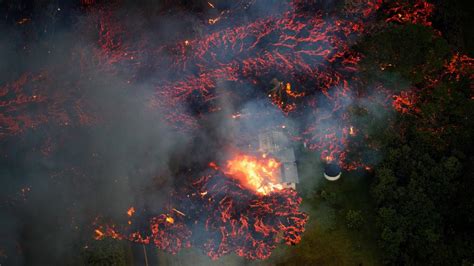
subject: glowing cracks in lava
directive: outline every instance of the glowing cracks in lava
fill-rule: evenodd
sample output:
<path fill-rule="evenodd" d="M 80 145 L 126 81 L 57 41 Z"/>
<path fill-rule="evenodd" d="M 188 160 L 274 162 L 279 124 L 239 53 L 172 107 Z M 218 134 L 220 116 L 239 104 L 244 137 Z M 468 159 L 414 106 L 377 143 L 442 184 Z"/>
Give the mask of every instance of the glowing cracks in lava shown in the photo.
<path fill-rule="evenodd" d="M 401 91 L 398 95 L 394 95 L 392 105 L 394 109 L 401 113 L 405 113 L 405 114 L 409 113 L 414 112 L 416 113 L 420 111 L 416 106 L 415 104 L 418 100 L 416 94 L 410 91 Z"/>
<path fill-rule="evenodd" d="M 288 113 L 292 111 L 296 108 L 296 103 L 288 101 L 291 99 L 299 98 L 305 96 L 304 92 L 299 93 L 292 90 L 291 84 L 289 83 L 284 84 L 284 83 L 277 80 L 278 79 L 273 79 L 271 83 L 272 83 L 273 87 L 268 95 L 274 105 L 281 109 L 284 113 Z"/>
<path fill-rule="evenodd" d="M 173 204 L 177 208 L 172 208 L 169 213 L 159 215 L 150 219 L 150 229 L 146 232 L 142 230 L 136 231 L 129 226 L 99 225 L 95 232 L 97 240 L 108 237 L 120 240 L 126 240 L 137 243 L 154 245 L 158 248 L 172 254 L 176 254 L 179 250 L 192 245 L 202 250 L 212 259 L 216 259 L 231 252 L 249 259 L 267 259 L 278 244 L 296 245 L 300 242 L 309 215 L 298 210 L 302 200 L 294 189 L 275 189 L 271 184 L 266 186 L 271 190 L 256 191 L 260 186 L 249 189 L 239 182 L 235 182 L 235 178 L 225 175 L 215 163 L 211 163 L 210 174 L 203 176 L 191 183 L 193 185 L 179 187 L 174 195 Z M 236 170 L 239 176 L 247 178 L 246 174 L 271 178 L 273 171 L 279 164 L 276 160 L 268 157 L 263 159 L 248 155 L 237 155 L 231 161 L 239 167 L 245 168 Z"/>
<path fill-rule="evenodd" d="M 389 18 L 386 19 L 386 22 L 407 23 L 420 24 L 426 26 L 431 26 L 432 24 L 430 18 L 434 10 L 434 5 L 426 1 L 422 0 L 415 0 L 411 5 L 407 5 L 404 1 L 394 1 L 391 5 L 387 12 L 389 14 Z"/>
<path fill-rule="evenodd" d="M 286 94 L 294 98 L 302 97 L 306 94 L 303 93 L 305 92 L 297 93 L 293 91 L 292 90 L 291 85 L 290 83 L 286 83 L 285 90 Z"/>
<path fill-rule="evenodd" d="M 330 108 L 335 117 L 345 123 L 346 115 L 337 113 L 349 88 L 346 84 L 356 84 L 358 80 L 351 78 L 357 70 L 361 56 L 351 49 L 350 40 L 359 35 L 366 33 L 372 28 L 371 18 L 381 9 L 388 23 L 415 23 L 429 26 L 434 6 L 425 0 L 403 1 L 384 1 L 380 0 L 358 1 L 345 1 L 344 16 L 328 20 L 319 12 L 303 12 L 306 5 L 311 5 L 315 1 L 293 0 L 289 9 L 280 15 L 265 17 L 234 27 L 210 27 L 210 33 L 191 40 L 183 40 L 176 44 L 164 47 L 156 47 L 154 43 L 139 39 L 120 18 L 114 7 L 103 9 L 101 4 L 87 9 L 99 16 L 98 43 L 91 49 L 82 47 L 72 64 L 79 65 L 81 69 L 89 69 L 86 55 L 90 52 L 98 57 L 93 59 L 104 72 L 119 73 L 126 64 L 132 72 L 139 72 L 144 49 L 156 51 L 155 57 L 160 58 L 164 52 L 167 59 L 169 49 L 173 51 L 170 65 L 168 60 L 155 60 L 150 69 L 169 68 L 183 78 L 166 80 L 157 85 L 157 93 L 149 105 L 163 110 L 167 121 L 177 128 L 193 128 L 199 126 L 191 114 L 175 110 L 195 92 L 200 93 L 205 102 L 212 102 L 219 97 L 216 80 L 256 84 L 265 89 L 261 81 L 267 81 L 273 77 L 284 78 L 284 82 L 278 81 L 279 93 L 268 93 L 273 103 L 286 114 L 292 112 L 296 116 L 299 112 L 307 114 L 306 109 L 313 109 L 316 117 L 320 116 L 317 104 L 319 98 L 311 98 L 320 91 L 331 101 L 332 105 L 324 108 Z M 74 111 L 70 110 L 71 92 L 45 93 L 42 88 L 52 88 L 53 76 L 30 74 L 12 83 L 0 86 L 1 100 L 5 110 L 0 116 L 0 137 L 17 134 L 45 123 L 57 123 L 64 126 L 75 125 L 87 126 L 99 122 L 100 116 L 85 110 L 94 110 L 81 100 L 74 100 Z M 326 132 L 319 129 L 324 121 L 312 118 L 298 138 L 311 150 L 323 150 L 324 156 L 328 153 L 344 162 L 342 151 L 347 135 L 340 134 L 344 126 L 331 128 L 332 137 L 326 137 Z M 411 100 L 399 95 L 393 106 L 402 113 L 410 111 Z M 460 56 L 447 66 L 453 71 L 460 62 L 472 64 L 472 59 Z M 230 16 L 223 11 L 209 20 L 209 25 Z M 26 104 L 43 106 L 33 113 L 23 111 Z M 93 5 L 96 0 L 79 0 L 85 6 Z M 217 4 L 208 1 L 209 10 L 217 11 Z M 209 112 L 220 110 L 210 104 Z M 462 73 L 457 71 L 452 75 L 458 79 Z M 12 93 L 19 96 L 14 99 L 9 99 Z M 294 97 L 305 92 L 301 99 Z M 31 93 L 26 88 L 35 88 Z M 79 117 L 79 121 L 74 121 L 73 117 Z M 201 74 L 196 77 L 195 70 Z M 132 77 L 127 82 L 134 82 Z M 389 65 L 379 67 L 386 69 Z"/>
<path fill-rule="evenodd" d="M 299 210 L 301 199 L 293 189 L 283 189 L 264 195 L 250 191 L 239 184 L 234 179 L 222 175 L 222 172 L 217 172 L 202 177 L 193 184 L 197 190 L 207 192 L 205 197 L 196 197 L 200 202 L 199 217 L 204 213 L 209 214 L 205 218 L 206 232 L 210 235 L 200 247 L 213 259 L 217 259 L 222 256 L 233 252 L 248 259 L 267 259 L 279 243 L 284 243 L 288 245 L 293 245 L 300 242 L 308 216 Z"/>

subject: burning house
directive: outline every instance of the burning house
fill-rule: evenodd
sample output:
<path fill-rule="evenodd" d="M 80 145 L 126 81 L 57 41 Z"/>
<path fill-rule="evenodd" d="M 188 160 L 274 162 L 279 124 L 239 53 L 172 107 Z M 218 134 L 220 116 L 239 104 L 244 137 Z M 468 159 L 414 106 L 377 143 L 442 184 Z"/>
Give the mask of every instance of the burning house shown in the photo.
<path fill-rule="evenodd" d="M 266 131 L 258 135 L 259 143 L 259 151 L 263 153 L 268 156 L 271 156 L 275 158 L 280 162 L 280 166 L 279 170 L 276 175 L 277 183 L 283 187 L 281 188 L 291 188 L 296 189 L 296 184 L 299 182 L 295 156 L 293 148 L 287 136 L 281 131 Z"/>

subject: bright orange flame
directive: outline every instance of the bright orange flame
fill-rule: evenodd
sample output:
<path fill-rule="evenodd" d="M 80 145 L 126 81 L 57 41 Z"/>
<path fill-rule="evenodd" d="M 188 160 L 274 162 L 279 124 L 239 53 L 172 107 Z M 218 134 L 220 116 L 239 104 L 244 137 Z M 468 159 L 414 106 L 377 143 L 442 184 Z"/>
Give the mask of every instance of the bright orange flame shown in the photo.
<path fill-rule="evenodd" d="M 280 164 L 276 159 L 268 157 L 259 158 L 247 155 L 239 155 L 228 161 L 224 173 L 235 179 L 239 180 L 244 187 L 265 195 L 272 191 L 284 189 L 279 183 L 278 179 Z"/>
<path fill-rule="evenodd" d="M 174 219 L 172 217 L 168 216 L 167 215 L 166 220 L 167 222 L 173 224 L 174 223 Z"/>
<path fill-rule="evenodd" d="M 290 83 L 286 83 L 286 85 L 285 90 L 288 95 L 292 97 L 296 98 L 304 96 L 304 93 L 297 93 L 293 91 L 292 90 L 291 85 Z"/>
<path fill-rule="evenodd" d="M 326 162 L 330 163 L 331 162 L 332 162 L 334 158 L 330 155 L 327 155 L 325 158 Z"/>
<path fill-rule="evenodd" d="M 355 135 L 355 131 L 353 126 L 350 126 L 349 133 L 352 137 L 353 136 Z"/>
<path fill-rule="evenodd" d="M 96 239 L 98 240 L 103 238 L 104 237 L 104 233 L 101 231 L 97 229 L 95 231 L 96 235 L 95 239 Z"/>
<path fill-rule="evenodd" d="M 129 217 L 134 216 L 132 215 L 136 212 L 135 211 L 134 207 L 130 207 L 127 212 L 127 214 Z"/>

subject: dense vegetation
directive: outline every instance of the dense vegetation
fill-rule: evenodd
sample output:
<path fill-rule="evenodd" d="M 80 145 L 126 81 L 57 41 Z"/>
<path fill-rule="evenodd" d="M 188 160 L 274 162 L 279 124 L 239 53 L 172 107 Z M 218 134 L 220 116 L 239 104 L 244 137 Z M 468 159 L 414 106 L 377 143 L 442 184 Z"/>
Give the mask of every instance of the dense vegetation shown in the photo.
<path fill-rule="evenodd" d="M 382 161 L 376 166 L 372 194 L 376 204 L 377 228 L 385 262 L 390 264 L 405 265 L 456 265 L 471 264 L 474 260 L 474 200 L 469 192 L 474 184 L 473 176 L 474 104 L 468 75 L 457 78 L 443 74 L 443 61 L 452 56 L 448 42 L 434 32 L 429 28 L 417 25 L 392 26 L 379 33 L 370 36 L 359 45 L 359 49 L 367 55 L 364 62 L 367 80 L 386 80 L 394 92 L 409 88 L 416 93 L 417 100 L 411 107 L 412 112 L 398 113 L 388 122 L 385 130 L 372 136 L 372 141 L 381 145 Z M 388 65 L 392 66 L 383 73 L 374 66 Z"/>

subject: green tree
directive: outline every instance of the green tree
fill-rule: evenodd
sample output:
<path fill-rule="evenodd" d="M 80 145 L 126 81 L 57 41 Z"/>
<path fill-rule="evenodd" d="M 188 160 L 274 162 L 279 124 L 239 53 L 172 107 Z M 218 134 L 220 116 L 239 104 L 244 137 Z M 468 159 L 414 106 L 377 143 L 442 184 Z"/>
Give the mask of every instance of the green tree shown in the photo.
<path fill-rule="evenodd" d="M 383 158 L 376 168 L 371 192 L 377 205 L 377 220 L 376 225 L 379 232 L 380 245 L 384 252 L 385 262 L 389 264 L 406 265 L 457 265 L 474 262 L 474 223 L 474 200 L 468 191 L 473 188 L 474 136 L 474 103 L 472 96 L 470 75 L 462 76 L 458 80 L 443 73 L 443 61 L 450 56 L 448 46 L 442 38 L 434 35 L 432 30 L 422 26 L 411 25 L 399 26 L 392 26 L 367 38 L 357 48 L 366 55 L 362 63 L 366 80 L 383 82 L 395 91 L 411 86 L 417 94 L 416 111 L 406 114 L 396 114 L 386 124 L 387 129 L 373 133 L 369 132 L 368 141 L 377 143 Z M 406 84 L 397 84 L 397 81 L 406 81 Z M 425 82 L 436 79 L 434 83 Z"/>
<path fill-rule="evenodd" d="M 346 214 L 346 224 L 348 228 L 353 229 L 359 229 L 363 223 L 364 221 L 363 214 L 362 216 L 362 211 L 358 210 L 348 210 Z"/>
<path fill-rule="evenodd" d="M 445 59 L 449 56 L 450 52 L 448 44 L 445 40 L 437 35 L 431 28 L 420 25 L 412 24 L 405 25 L 388 25 L 386 29 L 367 36 L 355 46 L 355 49 L 365 55 L 361 63 L 361 68 L 362 72 L 368 80 L 379 81 L 383 83 L 395 91 L 407 88 L 410 84 L 416 84 L 422 82 L 425 76 L 438 72 L 443 66 Z"/>

